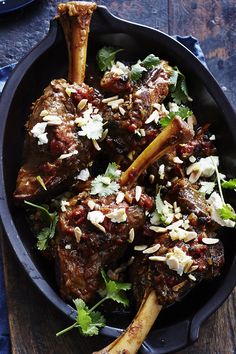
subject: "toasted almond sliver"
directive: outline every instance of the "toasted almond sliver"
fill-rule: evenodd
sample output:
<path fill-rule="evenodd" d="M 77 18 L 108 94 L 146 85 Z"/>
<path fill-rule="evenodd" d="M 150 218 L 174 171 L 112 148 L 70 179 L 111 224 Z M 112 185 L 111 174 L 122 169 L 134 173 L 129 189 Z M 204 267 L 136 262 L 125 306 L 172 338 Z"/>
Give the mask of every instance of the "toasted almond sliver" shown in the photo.
<path fill-rule="evenodd" d="M 102 103 L 108 103 L 116 100 L 120 97 L 117 95 L 116 96 L 112 96 L 107 98 L 104 98 L 102 101 Z"/>
<path fill-rule="evenodd" d="M 160 244 L 157 244 L 153 245 L 154 246 L 148 248 L 143 251 L 144 254 L 149 254 L 154 253 L 160 249 L 161 245 Z"/>
<path fill-rule="evenodd" d="M 189 279 L 191 279 L 192 281 L 196 281 L 197 280 L 196 277 L 191 274 L 188 275 Z"/>
<path fill-rule="evenodd" d="M 168 230 L 172 230 L 178 228 L 183 224 L 183 220 L 181 220 L 183 219 L 179 220 L 175 222 L 174 223 L 167 226 L 166 229 Z"/>
<path fill-rule="evenodd" d="M 118 107 L 121 114 L 122 115 L 124 116 L 126 111 L 125 110 L 123 107 L 120 106 Z"/>
<path fill-rule="evenodd" d="M 138 203 L 141 197 L 142 191 L 142 190 L 141 186 L 136 186 L 135 189 L 135 198 Z"/>
<path fill-rule="evenodd" d="M 106 231 L 104 227 L 100 224 L 98 223 L 93 222 L 91 223 L 101 231 L 104 233 L 106 233 Z"/>
<path fill-rule="evenodd" d="M 124 99 L 123 98 L 119 98 L 121 99 L 118 99 L 108 102 L 107 105 L 112 107 L 112 109 L 114 108 L 118 108 L 118 106 L 123 103 L 124 103 Z"/>
<path fill-rule="evenodd" d="M 94 148 L 98 151 L 102 150 L 101 149 L 101 148 L 97 142 L 96 140 L 92 139 L 92 141 Z"/>
<path fill-rule="evenodd" d="M 181 164 L 184 162 L 177 156 L 173 158 L 173 162 L 177 164 Z"/>
<path fill-rule="evenodd" d="M 41 111 L 40 116 L 43 117 L 49 115 L 49 111 L 44 109 L 44 110 Z"/>
<path fill-rule="evenodd" d="M 198 265 L 193 265 L 188 272 L 189 273 L 195 271 L 197 268 L 198 270 Z"/>
<path fill-rule="evenodd" d="M 147 248 L 149 247 L 146 245 L 138 245 L 134 247 L 134 250 L 137 251 L 142 251 L 146 249 Z"/>
<path fill-rule="evenodd" d="M 83 99 L 78 103 L 77 108 L 80 110 L 82 110 L 86 105 L 88 101 L 87 99 Z"/>
<path fill-rule="evenodd" d="M 129 235 L 128 242 L 131 243 L 135 240 L 134 239 L 135 235 L 134 228 L 131 228 L 129 232 Z"/>
<path fill-rule="evenodd" d="M 204 244 L 211 245 L 215 244 L 219 242 L 219 239 L 215 238 L 202 238 L 202 241 Z"/>
<path fill-rule="evenodd" d="M 148 118 L 146 119 L 145 124 L 148 124 L 154 121 L 157 122 L 159 119 L 159 114 L 157 110 L 154 110 Z"/>
<path fill-rule="evenodd" d="M 102 134 L 102 136 L 100 140 L 101 143 L 106 137 L 108 133 L 108 129 L 105 129 Z"/>
<path fill-rule="evenodd" d="M 116 204 L 117 204 L 121 203 L 124 199 L 125 195 L 124 193 L 120 191 L 121 192 L 118 192 L 116 199 Z"/>
<path fill-rule="evenodd" d="M 79 153 L 77 152 L 79 151 L 75 150 L 69 153 L 60 155 L 58 159 L 60 159 L 60 160 L 68 158 Z"/>
<path fill-rule="evenodd" d="M 149 260 L 154 261 L 163 261 L 161 262 L 166 261 L 166 257 L 162 256 L 151 256 L 150 255 Z"/>
<path fill-rule="evenodd" d="M 162 233 L 167 231 L 167 228 L 156 226 L 150 226 L 150 230 L 151 230 L 157 233 Z"/>
<path fill-rule="evenodd" d="M 43 117 L 43 121 L 47 122 L 49 126 L 54 126 L 62 124 L 62 121 L 60 117 L 56 115 L 46 115 Z"/>
<path fill-rule="evenodd" d="M 77 243 L 79 243 L 82 235 L 82 233 L 81 229 L 77 226 L 76 228 L 75 226 L 74 232 Z"/>

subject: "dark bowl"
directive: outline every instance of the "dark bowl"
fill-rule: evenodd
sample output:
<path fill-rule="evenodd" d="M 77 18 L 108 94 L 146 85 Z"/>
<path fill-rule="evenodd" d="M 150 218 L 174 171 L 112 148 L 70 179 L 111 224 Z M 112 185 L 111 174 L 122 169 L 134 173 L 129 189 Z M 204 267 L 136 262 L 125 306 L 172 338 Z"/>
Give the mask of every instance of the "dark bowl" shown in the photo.
<path fill-rule="evenodd" d="M 54 278 L 53 271 L 49 272 L 44 260 L 35 248 L 35 241 L 25 220 L 24 211 L 14 205 L 12 196 L 14 191 L 17 173 L 21 163 L 24 134 L 24 125 L 30 110 L 31 102 L 41 95 L 43 90 L 53 78 L 66 77 L 67 59 L 67 50 L 62 32 L 56 21 L 52 21 L 49 33 L 45 39 L 36 47 L 17 65 L 8 82 L 1 97 L 0 109 L 1 113 L 0 128 L 1 157 L 0 176 L 0 207 L 2 222 L 7 236 L 20 262 L 32 280 L 41 291 L 55 306 L 72 319 L 76 316 L 75 310 L 60 298 Z M 201 123 L 212 122 L 212 131 L 217 137 L 218 150 L 221 160 L 221 171 L 231 177 L 236 168 L 236 120 L 235 113 L 218 84 L 209 72 L 192 53 L 174 39 L 157 30 L 118 19 L 109 13 L 105 7 L 99 6 L 92 19 L 89 43 L 88 62 L 93 63 L 96 50 L 103 45 L 114 45 L 126 49 L 122 53 L 123 58 L 131 61 L 143 58 L 146 54 L 153 53 L 179 67 L 183 71 L 187 78 L 190 94 L 193 99 L 193 110 Z M 141 353 L 168 353 L 184 347 L 192 343 L 198 338 L 200 325 L 207 318 L 225 301 L 235 285 L 236 263 L 235 251 L 236 243 L 235 230 L 225 228 L 221 235 L 225 248 L 225 254 L 226 262 L 221 276 L 213 281 L 202 283 L 190 292 L 182 301 L 163 311 L 141 349 Z M 129 313 L 119 313 L 114 316 L 107 314 L 107 326 L 101 331 L 105 335 L 115 337 L 128 325 L 133 315 Z M 235 206 L 235 201 L 229 196 L 229 201 Z"/>

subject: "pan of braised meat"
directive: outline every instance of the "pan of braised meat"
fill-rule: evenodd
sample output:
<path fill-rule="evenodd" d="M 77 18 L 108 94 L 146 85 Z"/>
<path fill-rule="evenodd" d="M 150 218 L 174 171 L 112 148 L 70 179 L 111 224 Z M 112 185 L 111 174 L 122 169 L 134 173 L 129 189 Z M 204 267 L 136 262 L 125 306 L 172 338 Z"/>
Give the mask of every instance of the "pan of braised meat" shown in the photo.
<path fill-rule="evenodd" d="M 223 303 L 235 285 L 236 259 L 235 205 L 236 197 L 236 120 L 235 113 L 215 80 L 204 66 L 184 47 L 168 35 L 153 29 L 116 18 L 104 7 L 93 3 L 72 1 L 58 5 L 58 17 L 52 21 L 48 36 L 16 67 L 4 90 L 1 101 L 1 187 L 0 202 L 2 223 L 6 234 L 19 260 L 33 281 L 49 300 L 72 320 L 71 326 L 58 330 L 57 337 L 71 330 L 86 336 L 102 334 L 115 338 L 105 349 L 98 348 L 98 353 L 147 353 L 152 352 L 167 353 L 189 345 L 197 339 L 201 323 Z"/>

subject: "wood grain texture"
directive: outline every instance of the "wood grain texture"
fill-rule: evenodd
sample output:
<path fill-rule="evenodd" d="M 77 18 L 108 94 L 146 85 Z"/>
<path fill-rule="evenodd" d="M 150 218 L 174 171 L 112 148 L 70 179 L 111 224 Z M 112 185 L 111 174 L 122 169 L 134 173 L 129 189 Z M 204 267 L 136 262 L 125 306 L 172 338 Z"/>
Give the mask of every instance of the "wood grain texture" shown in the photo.
<path fill-rule="evenodd" d="M 236 77 L 236 4 L 235 0 L 184 0 L 174 1 L 176 0 L 169 0 L 169 33 L 172 34 L 186 35 L 188 33 L 198 38 L 206 58 L 208 67 L 220 84 L 231 103 L 236 104 L 236 93 L 235 89 Z"/>
<path fill-rule="evenodd" d="M 224 89 L 226 94 L 232 103 L 236 106 L 236 92 L 235 88 L 236 80 L 236 5 L 235 0 L 136 0 L 98 0 L 98 4 L 106 5 L 113 14 L 123 18 L 157 28 L 165 32 L 183 35 L 192 34 L 199 39 L 207 60 L 209 68 Z M 51 305 L 33 285 L 22 269 L 6 242 L 4 242 L 4 258 L 6 285 L 13 354 L 89 354 L 94 350 L 106 345 L 110 340 L 101 336 L 90 338 L 86 338 L 79 336 L 76 330 L 56 340 L 55 333 L 71 323 Z M 5 65 L 20 59 L 47 33 L 50 19 L 54 16 L 56 5 L 60 0 L 42 0 L 36 2 L 24 10 L 19 11 L 14 14 L 0 18 L 0 65 Z M 227 354 L 236 353 L 236 289 L 222 307 L 203 324 L 198 341 L 190 347 L 177 353 L 179 354 Z"/>

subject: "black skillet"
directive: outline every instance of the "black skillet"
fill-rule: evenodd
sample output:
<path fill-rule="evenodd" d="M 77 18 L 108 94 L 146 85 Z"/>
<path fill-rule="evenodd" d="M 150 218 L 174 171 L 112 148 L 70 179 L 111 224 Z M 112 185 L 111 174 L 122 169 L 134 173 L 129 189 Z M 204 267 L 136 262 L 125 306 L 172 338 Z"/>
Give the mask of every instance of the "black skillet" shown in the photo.
<path fill-rule="evenodd" d="M 54 19 L 51 24 L 50 30 L 46 38 L 37 46 L 18 64 L 5 87 L 0 103 L 0 147 L 1 151 L 0 178 L 0 209 L 2 222 L 6 235 L 20 262 L 34 283 L 51 302 L 66 315 L 74 320 L 76 314 L 74 309 L 59 297 L 53 274 L 53 269 L 49 271 L 48 266 L 35 247 L 35 240 L 25 220 L 24 211 L 14 205 L 12 196 L 15 186 L 17 173 L 21 163 L 24 134 L 24 125 L 30 110 L 31 103 L 42 94 L 43 90 L 53 78 L 66 77 L 67 59 L 67 51 L 63 35 L 60 27 Z M 125 49 L 121 54 L 124 60 L 134 61 L 148 54 L 153 53 L 179 67 L 183 71 L 187 78 L 190 94 L 193 99 L 193 110 L 201 123 L 212 122 L 212 132 L 216 135 L 218 151 L 221 159 L 221 171 L 231 177 L 236 176 L 236 120 L 235 113 L 218 84 L 209 72 L 192 53 L 172 38 L 158 30 L 121 20 L 111 15 L 105 7 L 99 6 L 93 16 L 89 41 L 88 62 L 93 66 L 96 51 L 103 45 L 114 45 Z M 225 228 L 222 233 L 222 238 L 225 248 L 225 254 L 226 262 L 221 276 L 210 282 L 204 282 L 191 291 L 181 302 L 167 309 L 163 310 L 140 351 L 142 353 L 169 353 L 180 349 L 192 343 L 198 338 L 200 325 L 206 319 L 225 301 L 235 285 L 236 263 L 235 251 L 236 247 L 236 239 L 235 230 Z M 129 323 L 133 314 L 107 314 L 107 326 L 101 331 L 105 335 L 116 337 Z M 229 197 L 228 201 L 235 205 L 236 200 Z"/>

